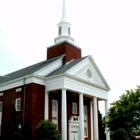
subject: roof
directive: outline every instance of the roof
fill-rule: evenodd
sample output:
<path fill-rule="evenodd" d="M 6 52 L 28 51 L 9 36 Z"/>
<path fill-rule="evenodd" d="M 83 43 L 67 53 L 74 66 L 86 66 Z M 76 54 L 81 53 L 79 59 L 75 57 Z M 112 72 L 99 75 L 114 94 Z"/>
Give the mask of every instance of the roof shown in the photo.
<path fill-rule="evenodd" d="M 42 61 L 38 63 L 32 65 L 19 70 L 13 72 L 3 76 L 6 76 L 4 77 L 0 77 L 0 84 L 13 80 L 19 78 L 24 77 L 24 76 L 33 74 L 37 71 L 50 64 L 62 57 L 65 55 L 61 55 L 61 56 L 48 60 Z M 63 66 L 59 68 L 48 75 L 47 76 L 47 77 L 56 75 L 64 73 L 75 65 L 79 63 L 81 61 L 87 57 L 81 57 L 83 58 L 76 59 L 70 60 L 72 61 L 65 63 L 67 64 L 61 65 Z"/>
<path fill-rule="evenodd" d="M 65 55 L 61 55 L 61 56 L 48 60 L 42 61 L 38 63 L 32 65 L 19 70 L 13 72 L 6 75 L 3 76 L 5 77 L 0 77 L 0 84 L 13 80 L 18 78 L 23 77 L 27 75 L 30 75 L 42 68 L 50 64 L 60 58 L 64 56 Z"/>
<path fill-rule="evenodd" d="M 48 75 L 46 76 L 48 77 L 61 74 L 64 73 L 75 65 L 77 64 L 87 57 L 89 56 L 86 56 L 81 58 L 75 59 L 74 59 L 64 65 L 58 69 L 54 71 Z"/>

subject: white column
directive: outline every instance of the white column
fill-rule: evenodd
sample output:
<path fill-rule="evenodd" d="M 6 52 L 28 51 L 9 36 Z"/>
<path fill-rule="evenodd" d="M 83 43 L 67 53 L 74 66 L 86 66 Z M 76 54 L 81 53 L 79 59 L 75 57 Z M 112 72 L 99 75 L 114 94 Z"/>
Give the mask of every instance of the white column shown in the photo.
<path fill-rule="evenodd" d="M 108 100 L 105 100 L 105 117 L 107 115 L 108 109 Z M 106 140 L 110 140 L 110 132 L 107 131 L 108 127 L 107 129 L 107 125 L 105 129 L 106 129 Z"/>
<path fill-rule="evenodd" d="M 99 135 L 98 130 L 98 115 L 97 102 L 97 97 L 93 97 L 93 101 L 94 115 L 94 140 L 99 140 L 98 135 Z"/>
<path fill-rule="evenodd" d="M 79 96 L 79 111 L 80 121 L 79 134 L 80 140 L 84 140 L 84 114 L 83 110 L 84 112 L 83 101 L 83 93 L 80 93 Z"/>
<path fill-rule="evenodd" d="M 61 129 L 62 133 L 61 131 L 62 135 L 62 140 L 67 140 L 67 111 L 66 107 L 67 109 L 66 98 L 66 89 L 62 89 L 62 94 L 61 107 Z"/>
<path fill-rule="evenodd" d="M 91 124 L 90 122 L 91 128 L 91 140 L 93 140 L 93 107 L 92 109 L 93 104 L 92 106 L 93 102 L 90 102 L 90 118 Z"/>
<path fill-rule="evenodd" d="M 45 91 L 45 112 L 44 119 L 47 120 L 49 119 L 49 98 L 48 100 L 49 96 L 49 92 Z"/>

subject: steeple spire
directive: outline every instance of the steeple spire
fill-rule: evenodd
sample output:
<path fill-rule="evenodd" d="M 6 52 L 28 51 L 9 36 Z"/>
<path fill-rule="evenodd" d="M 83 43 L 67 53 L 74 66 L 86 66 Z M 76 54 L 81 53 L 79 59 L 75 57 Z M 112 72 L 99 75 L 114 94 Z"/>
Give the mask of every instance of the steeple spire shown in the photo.
<path fill-rule="evenodd" d="M 74 39 L 70 36 L 71 32 L 71 25 L 68 21 L 67 23 L 66 16 L 66 0 L 63 0 L 62 14 L 62 18 L 61 22 L 57 25 L 58 27 L 58 37 L 55 38 L 54 41 L 56 43 L 60 42 L 65 41 L 65 40 L 70 42 L 73 43 L 74 41 Z"/>
<path fill-rule="evenodd" d="M 62 14 L 62 18 L 61 22 L 66 22 L 67 21 L 66 18 L 66 5 L 65 0 L 63 0 L 63 5 Z"/>

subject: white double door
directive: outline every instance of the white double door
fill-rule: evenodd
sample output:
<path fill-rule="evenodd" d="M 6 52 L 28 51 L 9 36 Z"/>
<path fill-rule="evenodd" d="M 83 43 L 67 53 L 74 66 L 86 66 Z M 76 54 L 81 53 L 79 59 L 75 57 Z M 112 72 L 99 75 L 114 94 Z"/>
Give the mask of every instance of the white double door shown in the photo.
<path fill-rule="evenodd" d="M 79 140 L 79 126 L 72 126 L 71 129 L 70 136 L 71 134 L 70 139 L 71 140 Z"/>

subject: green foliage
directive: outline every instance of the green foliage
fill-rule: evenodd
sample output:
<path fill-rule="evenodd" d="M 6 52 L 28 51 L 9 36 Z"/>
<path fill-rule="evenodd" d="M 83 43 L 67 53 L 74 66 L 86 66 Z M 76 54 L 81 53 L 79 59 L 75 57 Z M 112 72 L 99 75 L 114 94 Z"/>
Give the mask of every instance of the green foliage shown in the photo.
<path fill-rule="evenodd" d="M 111 102 L 111 106 L 108 112 L 107 116 L 105 116 L 103 120 L 104 122 L 108 127 L 110 131 L 111 137 L 112 140 L 118 140 L 116 139 L 123 140 L 128 140 L 128 138 L 132 136 L 137 135 L 140 133 L 140 88 L 138 85 L 137 88 L 132 90 L 126 90 L 126 93 L 121 96 L 120 95 L 120 99 L 112 103 Z"/>
<path fill-rule="evenodd" d="M 42 120 L 37 126 L 35 132 L 35 139 L 38 140 L 61 140 L 61 135 L 60 135 L 58 130 L 57 129 L 57 125 L 48 120 Z"/>
<path fill-rule="evenodd" d="M 8 125 L 8 129 L 9 131 L 7 137 L 11 139 L 17 140 L 21 139 L 19 140 L 24 140 L 25 139 L 21 132 L 21 129 L 19 127 L 19 123 L 18 118 L 16 114 L 15 105 L 13 101 L 12 108 L 12 116 L 10 124 Z"/>
<path fill-rule="evenodd" d="M 113 136 L 113 140 L 129 140 L 129 137 L 125 129 L 124 128 L 120 128 L 111 133 Z"/>
<path fill-rule="evenodd" d="M 105 125 L 103 124 L 102 117 L 102 113 L 101 115 L 100 111 L 97 112 L 99 113 L 98 116 L 99 114 L 98 119 L 99 133 L 99 139 L 104 140 L 106 139 L 105 136 L 106 138 L 105 133 Z"/>

